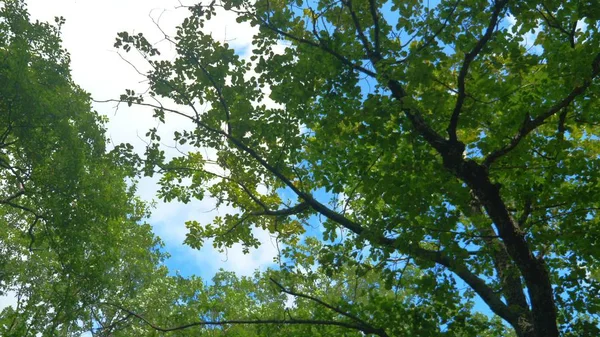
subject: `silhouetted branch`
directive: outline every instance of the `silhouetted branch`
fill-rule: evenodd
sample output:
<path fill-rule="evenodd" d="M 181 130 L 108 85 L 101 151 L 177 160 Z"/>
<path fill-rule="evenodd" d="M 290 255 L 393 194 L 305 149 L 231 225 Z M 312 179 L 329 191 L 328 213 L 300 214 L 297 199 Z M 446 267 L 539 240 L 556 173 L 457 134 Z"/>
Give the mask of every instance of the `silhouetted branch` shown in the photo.
<path fill-rule="evenodd" d="M 215 326 L 236 325 L 261 325 L 270 324 L 293 325 L 308 325 L 335 326 L 360 331 L 366 334 L 374 334 L 383 337 L 388 337 L 384 332 L 377 330 L 372 330 L 371 328 L 358 324 L 329 320 L 296 319 L 288 315 L 289 319 L 262 319 L 250 320 L 246 319 L 234 320 L 212 321 L 199 321 L 180 325 L 172 327 L 162 327 L 155 324 L 141 315 L 134 312 L 119 305 L 106 303 L 136 318 L 154 330 L 162 332 L 168 332 L 179 331 L 195 327 Z"/>

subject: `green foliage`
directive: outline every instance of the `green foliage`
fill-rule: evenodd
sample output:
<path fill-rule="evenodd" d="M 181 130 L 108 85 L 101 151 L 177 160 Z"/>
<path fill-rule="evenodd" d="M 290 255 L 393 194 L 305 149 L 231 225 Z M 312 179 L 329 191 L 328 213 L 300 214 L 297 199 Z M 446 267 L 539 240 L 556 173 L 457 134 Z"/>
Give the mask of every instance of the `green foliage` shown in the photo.
<path fill-rule="evenodd" d="M 102 302 L 134 297 L 149 282 L 163 257 L 158 249 L 162 243 L 152 235 L 150 226 L 142 222 L 148 215 L 148 207 L 135 196 L 135 186 L 125 180 L 132 178 L 133 166 L 129 165 L 127 146 L 120 147 L 107 154 L 105 144 L 104 119 L 91 110 L 89 95 L 72 82 L 69 71 L 69 54 L 62 48 L 59 34 L 63 19 L 56 19 L 56 25 L 38 22 L 30 23 L 23 1 L 3 1 L 0 10 L 0 133 L 0 294 L 11 294 L 17 298 L 17 307 L 9 307 L 0 312 L 0 336 L 76 336 L 91 329 L 93 321 L 102 316 L 99 308 Z"/>
<path fill-rule="evenodd" d="M 156 129 L 148 130 L 149 144 L 143 163 L 126 144 L 106 155 L 100 117 L 90 112 L 88 96 L 70 81 L 67 54 L 61 49 L 57 26 L 29 22 L 21 1 L 5 1 L 0 22 L 0 110 L 2 195 L 0 213 L 9 230 L 2 232 L 1 290 L 16 289 L 26 298 L 18 308 L 5 310 L 0 318 L 3 335 L 67 335 L 91 328 L 101 334 L 159 336 L 171 330 L 180 335 L 408 335 L 553 337 L 598 335 L 600 299 L 598 237 L 599 108 L 600 40 L 598 8 L 593 1 L 440 1 L 435 5 L 417 1 L 340 1 L 227 0 L 189 7 L 191 13 L 169 40 L 175 47 L 176 57 L 167 61 L 143 34 L 119 33 L 114 47 L 140 51 L 150 65 L 148 94 L 125 91 L 120 102 L 149 106 L 161 122 L 169 112 L 189 119 L 191 128 L 174 133 L 174 141 L 194 148 L 188 154 L 166 161 Z M 160 171 L 160 198 L 185 202 L 209 196 L 238 212 L 218 217 L 211 223 L 188 222 L 187 244 L 198 249 L 209 239 L 221 250 L 240 242 L 247 251 L 259 243 L 252 230 L 258 227 L 276 235 L 282 247 L 279 269 L 243 279 L 221 271 L 209 286 L 199 279 L 168 276 L 147 225 L 137 225 L 147 212 L 124 181 L 139 167 L 148 176 Z M 255 28 L 251 55 L 241 55 L 203 30 L 208 20 L 218 20 L 224 11 L 236 12 L 238 22 Z M 152 103 L 148 96 L 187 107 L 180 110 Z M 475 310 L 476 298 L 496 315 L 488 318 Z M 323 241 L 304 235 L 316 224 L 323 233 Z M 203 148 L 214 149 L 214 158 L 199 156 Z"/>
<path fill-rule="evenodd" d="M 196 131 L 176 133 L 175 141 L 216 149 L 215 161 L 224 169 L 222 175 L 200 174 L 202 159 L 192 157 L 162 164 L 161 156 L 150 152 L 149 161 L 178 170 L 163 178 L 163 196 L 182 200 L 209 195 L 239 210 L 239 214 L 225 216 L 208 225 L 190 221 L 187 243 L 196 248 L 210 237 L 217 247 L 228 247 L 237 242 L 254 247 L 253 227 L 266 228 L 293 250 L 318 214 L 326 243 L 312 258 L 330 279 L 323 284 L 348 284 L 345 271 L 366 265 L 375 270 L 376 284 L 368 298 L 367 318 L 391 334 L 424 335 L 447 334 L 484 335 L 482 317 L 469 307 L 474 293 L 519 336 L 558 336 L 560 332 L 592 336 L 597 333 L 598 309 L 598 237 L 598 123 L 600 58 L 598 14 L 594 2 L 440 1 L 437 5 L 416 1 L 227 1 L 189 7 L 191 13 L 171 40 L 178 53 L 172 62 L 160 58 L 156 49 L 141 35 L 120 34 L 115 45 L 127 51 L 137 48 L 151 64 L 149 97 L 171 99 L 196 114 L 187 115 L 180 110 L 154 106 L 160 113 L 171 112 L 187 117 Z M 215 40 L 202 29 L 207 21 L 219 18 L 223 10 L 236 12 L 240 23 L 250 24 L 256 31 L 252 43 L 252 54 L 244 58 L 227 44 Z M 401 257 L 420 276 L 414 287 L 404 285 L 400 291 L 419 298 L 416 303 L 385 299 L 404 274 L 388 261 Z M 193 189 L 187 190 L 179 182 L 193 176 Z M 358 310 L 359 304 L 345 297 L 346 307 Z M 153 106 L 143 95 L 135 97 L 137 103 Z M 458 318 L 470 326 L 453 329 Z M 194 109 L 200 104 L 207 106 L 203 113 Z M 504 335 L 498 330 L 487 335 Z"/>
<path fill-rule="evenodd" d="M 248 277 L 238 277 L 231 272 L 219 271 L 208 284 L 196 277 L 184 278 L 180 276 L 161 278 L 147 288 L 141 301 L 124 301 L 116 311 L 123 317 L 134 316 L 133 323 L 125 329 L 116 332 L 115 336 L 160 336 L 169 331 L 178 336 L 210 335 L 215 336 L 328 336 L 332 335 L 361 336 L 384 327 L 389 336 L 416 333 L 450 336 L 512 336 L 498 319 L 491 320 L 483 314 L 470 315 L 468 306 L 463 306 L 459 297 L 445 299 L 436 292 L 423 295 L 422 282 L 427 277 L 413 266 L 403 269 L 403 281 L 392 289 L 385 290 L 378 270 L 374 266 L 362 265 L 362 272 L 357 267 L 343 266 L 338 272 L 331 274 L 324 270 L 324 265 L 315 266 L 314 259 L 324 247 L 316 240 L 307 240 L 306 244 L 287 249 L 283 254 L 290 264 L 278 270 L 271 270 Z M 447 325 L 448 329 L 441 329 L 442 324 Z M 424 301 L 430 302 L 430 306 L 423 305 Z"/>

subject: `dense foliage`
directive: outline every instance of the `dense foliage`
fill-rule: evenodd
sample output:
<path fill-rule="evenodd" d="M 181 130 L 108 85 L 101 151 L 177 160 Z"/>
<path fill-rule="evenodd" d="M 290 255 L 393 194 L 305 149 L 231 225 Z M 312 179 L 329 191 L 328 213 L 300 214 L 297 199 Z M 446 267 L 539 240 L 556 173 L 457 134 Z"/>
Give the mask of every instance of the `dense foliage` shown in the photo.
<path fill-rule="evenodd" d="M 147 206 L 134 196 L 135 189 L 125 180 L 133 174 L 132 168 L 122 161 L 118 151 L 107 153 L 102 118 L 91 110 L 89 95 L 74 84 L 70 76 L 69 55 L 62 49 L 58 31 L 64 19 L 58 18 L 55 25 L 37 22 L 31 23 L 22 1 L 2 1 L 0 6 L 0 294 L 16 297 L 17 305 L 6 307 L 0 314 L 0 336 L 76 336 L 91 329 L 93 321 L 106 319 L 101 303 L 134 297 L 156 274 L 166 275 L 158 266 L 163 254 L 157 250 L 160 242 L 153 236 L 149 224 L 139 224 L 148 214 Z"/>
<path fill-rule="evenodd" d="M 127 52 L 137 50 L 149 61 L 148 91 L 142 95 L 129 90 L 116 101 L 150 107 L 163 123 L 169 113 L 189 119 L 189 127 L 175 132 L 174 140 L 190 151 L 178 157 L 166 159 L 156 128 L 148 131 L 150 142 L 142 159 L 126 144 L 107 152 L 103 119 L 90 108 L 90 98 L 70 77 L 69 56 L 60 43 L 61 17 L 53 24 L 30 21 L 22 0 L 0 1 L 0 295 L 16 295 L 17 304 L 0 311 L 0 336 L 78 336 L 87 331 L 96 336 L 367 336 L 600 336 L 599 193 L 599 136 L 600 12 L 594 1 L 416 1 L 342 0 L 338 1 L 226 0 L 189 6 L 190 14 L 171 38 L 177 56 L 165 58 L 143 34 L 119 33 L 115 46 Z M 162 262 L 165 256 L 147 223 L 148 207 L 134 195 L 137 174 L 160 175 L 159 198 L 187 202 L 209 196 L 237 210 L 207 223 L 189 221 L 186 244 L 197 249 L 209 241 L 222 250 L 240 242 L 248 251 L 260 244 L 253 231 L 260 227 L 277 237 L 280 251 L 275 268 L 246 277 L 219 271 L 211 281 L 169 274 Z M 241 29 L 254 29 L 251 51 L 238 50 L 213 38 L 204 26 L 227 12 L 236 13 Z"/>
<path fill-rule="evenodd" d="M 208 194 L 240 211 L 207 223 L 189 222 L 187 244 L 197 248 L 210 238 L 218 248 L 240 242 L 249 247 L 259 244 L 251 230 L 256 227 L 268 230 L 294 250 L 315 221 L 323 229 L 324 245 L 310 254 L 321 276 L 331 277 L 330 284 L 347 283 L 366 269 L 377 274 L 373 287 L 359 300 L 348 293 L 336 297 L 337 305 L 359 309 L 357 318 L 378 327 L 368 334 L 460 336 L 464 328 L 479 331 L 473 301 L 482 302 L 520 336 L 598 335 L 599 292 L 598 261 L 599 154 L 598 149 L 600 46 L 600 14 L 596 1 L 445 1 L 438 2 L 359 0 L 286 1 L 282 0 L 223 0 L 188 7 L 191 13 L 173 37 L 166 36 L 176 49 L 176 58 L 165 59 L 143 35 L 120 33 L 115 46 L 126 51 L 137 49 L 146 57 L 152 69 L 147 75 L 151 90 L 141 96 L 130 90 L 119 101 L 153 107 L 159 120 L 171 112 L 189 118 L 189 128 L 175 133 L 175 141 L 194 148 L 186 155 L 165 161 L 155 129 L 148 132 L 153 142 L 147 149 L 145 173 L 163 172 L 161 198 L 188 201 Z M 217 20 L 224 11 L 235 12 L 242 29 L 256 29 L 248 58 L 202 29 L 208 20 Z M 387 300 L 388 291 L 412 293 L 413 301 Z M 420 271 L 409 284 L 402 283 L 405 267 Z M 223 168 L 221 175 L 205 168 L 212 159 Z M 215 158 L 202 157 L 205 146 L 216 150 Z M 335 319 L 346 322 L 353 319 L 339 312 Z M 305 284 L 305 274 L 293 282 Z M 359 307 L 362 300 L 371 308 Z"/>

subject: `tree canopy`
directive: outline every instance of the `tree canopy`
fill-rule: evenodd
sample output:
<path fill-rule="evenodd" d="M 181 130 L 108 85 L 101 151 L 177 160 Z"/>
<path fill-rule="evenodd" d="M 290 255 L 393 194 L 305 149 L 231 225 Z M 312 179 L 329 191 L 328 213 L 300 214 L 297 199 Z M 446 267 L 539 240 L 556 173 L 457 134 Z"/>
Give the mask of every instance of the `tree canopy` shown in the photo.
<path fill-rule="evenodd" d="M 18 304 L 0 312 L 1 336 L 79 336 L 87 330 L 94 336 L 456 336 L 503 336 L 536 337 L 600 335 L 599 194 L 599 137 L 600 11 L 594 1 L 496 1 L 260 0 L 222 0 L 188 6 L 189 14 L 173 36 L 164 35 L 177 55 L 167 58 L 142 34 L 119 33 L 114 47 L 126 52 L 139 51 L 151 68 L 145 75 L 149 88 L 141 94 L 129 89 L 114 102 L 148 107 L 163 124 L 170 113 L 188 119 L 188 126 L 173 133 L 173 140 L 188 150 L 173 158 L 165 154 L 157 128 L 148 131 L 149 143 L 143 156 L 126 143 L 107 149 L 103 118 L 91 109 L 89 95 L 75 84 L 70 75 L 69 55 L 60 42 L 61 17 L 54 24 L 31 22 L 22 0 L 11 0 L 0 3 L 0 294 L 15 293 Z M 160 199 L 185 202 L 210 197 L 236 210 L 208 222 L 188 221 L 185 244 L 198 249 L 208 242 L 223 250 L 241 242 L 247 253 L 260 244 L 254 229 L 266 230 L 277 237 L 279 252 L 275 267 L 245 278 L 222 270 L 210 280 L 167 273 L 160 241 L 146 222 L 150 207 L 135 195 L 135 180 L 141 175 L 160 175 Z M 206 26 L 226 13 L 234 13 L 241 28 L 255 31 L 250 49 L 242 51 L 212 37 Z"/>
<path fill-rule="evenodd" d="M 142 223 L 148 212 L 148 206 L 135 196 L 135 186 L 125 180 L 133 178 L 133 170 L 122 158 L 120 149 L 127 150 L 125 145 L 107 154 L 105 140 L 104 119 L 91 110 L 89 95 L 72 82 L 70 74 L 68 53 L 61 47 L 60 28 L 64 20 L 57 17 L 55 24 L 31 22 L 22 1 L 3 1 L 0 10 L 0 295 L 10 294 L 16 298 L 16 305 L 7 307 L 0 313 L 0 336 L 76 336 L 91 329 L 93 321 L 103 320 L 106 316 L 101 303 L 134 297 L 157 274 L 167 275 L 159 264 L 164 254 L 159 252 L 160 242 L 151 232 L 151 226 Z"/>
<path fill-rule="evenodd" d="M 151 87 L 145 95 L 127 91 L 119 101 L 152 107 L 157 118 L 173 113 L 189 118 L 189 128 L 175 132 L 174 141 L 192 146 L 188 154 L 166 161 L 155 129 L 148 132 L 154 142 L 147 148 L 146 173 L 162 172 L 161 198 L 184 201 L 209 195 L 240 210 L 209 223 L 188 222 L 187 244 L 197 248 L 210 238 L 218 248 L 241 242 L 249 248 L 258 244 L 251 229 L 264 228 L 277 235 L 281 243 L 293 250 L 306 237 L 305 231 L 317 222 L 323 233 L 323 246 L 310 254 L 315 264 L 335 283 L 373 269 L 381 283 L 375 283 L 364 301 L 379 308 L 356 313 L 361 320 L 377 322 L 382 330 L 367 332 L 378 335 L 461 335 L 454 325 L 474 329 L 474 310 L 464 309 L 464 315 L 444 311 L 453 307 L 481 301 L 520 336 L 597 335 L 600 300 L 598 270 L 598 142 L 600 50 L 599 13 L 594 1 L 414 1 L 342 0 L 338 1 L 226 0 L 189 6 L 190 13 L 173 36 L 164 36 L 178 52 L 174 59 L 167 59 L 141 34 L 120 33 L 115 46 L 126 51 L 139 50 L 152 68 L 146 75 Z M 234 12 L 241 26 L 256 29 L 248 57 L 203 29 L 208 20 L 217 20 L 225 12 Z M 414 293 L 414 301 L 382 301 L 389 291 Z M 408 285 L 402 282 L 405 268 L 418 268 L 419 275 Z M 336 300 L 352 307 L 361 301 L 346 294 Z M 222 174 L 205 168 L 208 161 L 216 161 L 223 169 Z M 216 149 L 212 159 L 201 154 L 204 147 Z"/>

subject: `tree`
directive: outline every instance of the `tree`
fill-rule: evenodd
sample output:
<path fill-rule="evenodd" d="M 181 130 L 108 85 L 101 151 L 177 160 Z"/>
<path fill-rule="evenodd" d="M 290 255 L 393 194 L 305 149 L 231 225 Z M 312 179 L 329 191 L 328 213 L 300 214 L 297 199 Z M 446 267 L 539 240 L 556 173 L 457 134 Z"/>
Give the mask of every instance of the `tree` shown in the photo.
<path fill-rule="evenodd" d="M 0 294 L 11 293 L 17 297 L 17 306 L 5 308 L 0 314 L 0 336 L 78 336 L 84 331 L 90 330 L 103 314 L 101 309 L 104 302 L 125 298 L 134 298 L 157 275 L 164 275 L 160 262 L 165 255 L 159 250 L 161 242 L 152 235 L 150 225 L 142 223 L 148 214 L 148 207 L 135 196 L 135 185 L 125 180 L 133 178 L 133 167 L 128 164 L 129 146 L 123 145 L 107 153 L 103 118 L 91 109 L 89 95 L 76 85 L 70 76 L 68 53 L 61 47 L 60 28 L 64 20 L 58 17 L 54 25 L 30 21 L 23 1 L 2 1 L 0 9 L 0 264 Z"/>
<path fill-rule="evenodd" d="M 155 163 L 163 173 L 164 199 L 202 197 L 205 192 L 240 210 L 208 224 L 189 223 L 188 245 L 198 247 L 209 237 L 221 248 L 240 241 L 248 247 L 258 244 L 250 229 L 257 226 L 278 234 L 281 241 L 294 246 L 313 215 L 318 215 L 328 244 L 314 257 L 322 263 L 361 264 L 368 260 L 375 265 L 398 254 L 432 276 L 447 297 L 468 295 L 459 290 L 464 284 L 519 336 L 598 335 L 598 252 L 594 244 L 599 238 L 598 216 L 598 75 L 600 71 L 599 11 L 592 1 L 441 1 L 436 5 L 414 1 L 263 1 L 227 0 L 189 6 L 191 13 L 173 37 L 165 36 L 176 47 L 177 57 L 172 61 L 161 59 L 159 51 L 141 35 L 119 34 L 115 47 L 139 50 L 151 64 L 149 93 L 141 96 L 129 90 L 119 101 L 152 107 L 160 120 L 169 112 L 190 119 L 190 129 L 177 132 L 174 139 L 199 149 L 167 162 L 156 141 L 148 147 L 147 173 Z M 242 58 L 231 46 L 214 39 L 202 30 L 206 21 L 218 18 L 224 10 L 238 14 L 238 21 L 256 28 L 250 59 Z M 216 159 L 226 173 L 218 176 L 203 167 L 208 159 Z M 387 264 L 379 265 L 381 276 L 397 280 L 401 274 Z M 216 149 L 216 158 L 203 158 L 198 152 L 203 146 Z M 335 240 L 341 231 L 345 235 L 341 243 Z M 185 108 L 170 107 L 165 99 Z"/>
<path fill-rule="evenodd" d="M 145 293 L 145 301 L 120 304 L 117 309 L 123 317 L 131 317 L 129 329 L 120 331 L 114 336 L 129 336 L 133 334 L 141 336 L 160 336 L 168 332 L 183 336 L 211 335 L 216 336 L 327 336 L 335 335 L 358 336 L 375 334 L 381 336 L 398 336 L 420 333 L 427 335 L 438 330 L 438 321 L 450 326 L 451 336 L 512 336 L 498 318 L 491 320 L 483 314 L 470 315 L 468 306 L 463 308 L 460 297 L 444 298 L 435 292 L 425 295 L 421 292 L 426 283 L 433 287 L 432 277 L 423 274 L 413 266 L 403 269 L 402 286 L 395 289 L 386 289 L 377 268 L 359 269 L 355 266 L 340 266 L 340 272 L 331 274 L 324 270 L 324 266 L 314 267 L 314 257 L 323 246 L 317 239 L 307 239 L 305 244 L 288 249 L 283 253 L 288 259 L 288 264 L 279 270 L 271 270 L 248 277 L 237 277 L 234 273 L 221 271 L 213 277 L 211 284 L 205 284 L 202 279 L 196 277 L 186 278 L 175 276 L 158 283 Z M 392 326 L 387 323 L 391 320 L 400 323 Z M 430 305 L 419 305 L 426 300 Z"/>

